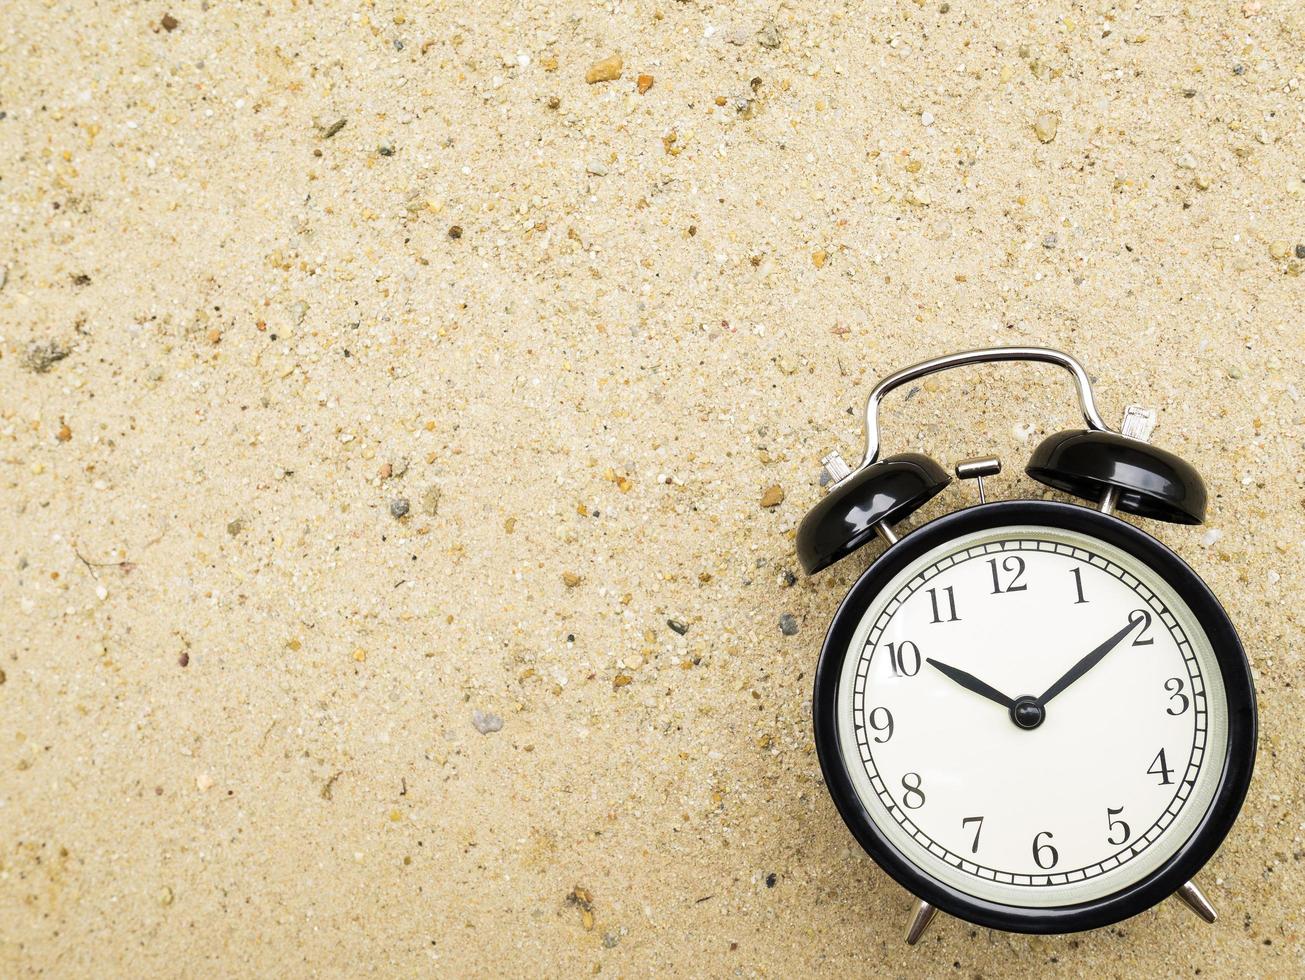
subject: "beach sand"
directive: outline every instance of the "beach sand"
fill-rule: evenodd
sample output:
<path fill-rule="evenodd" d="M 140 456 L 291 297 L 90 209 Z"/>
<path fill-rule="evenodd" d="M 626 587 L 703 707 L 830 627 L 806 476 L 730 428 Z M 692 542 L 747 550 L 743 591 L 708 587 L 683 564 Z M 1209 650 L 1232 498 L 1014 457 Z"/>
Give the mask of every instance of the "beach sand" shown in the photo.
<path fill-rule="evenodd" d="M 1290 2 L 977 4 L 621 3 L 43 3 L 13 0 L 0 27 L 0 975 L 647 976 L 1302 976 L 1302 552 L 1305 547 L 1305 125 L 1305 7 Z M 1060 938 L 1005 935 L 941 916 L 914 950 L 901 941 L 912 900 L 860 851 L 827 797 L 814 751 L 808 702 L 824 627 L 876 545 L 811 580 L 800 574 L 792 540 L 829 450 L 857 455 L 864 395 L 885 373 L 940 352 L 997 344 L 1055 345 L 1084 362 L 1111 423 L 1134 401 L 1160 410 L 1154 441 L 1193 462 L 1211 488 L 1206 529 L 1135 521 L 1185 556 L 1221 599 L 1243 635 L 1261 697 L 1259 766 L 1240 822 L 1198 880 L 1222 917 L 1209 927 L 1172 900 L 1109 929 Z M 1047 496 L 1022 467 L 1042 436 L 1079 423 L 1069 383 L 1051 368 L 1004 366 L 943 375 L 885 406 L 885 447 L 955 460 L 992 452 L 1006 464 L 992 497 Z M 952 485 L 913 524 L 975 502 L 973 486 Z"/>

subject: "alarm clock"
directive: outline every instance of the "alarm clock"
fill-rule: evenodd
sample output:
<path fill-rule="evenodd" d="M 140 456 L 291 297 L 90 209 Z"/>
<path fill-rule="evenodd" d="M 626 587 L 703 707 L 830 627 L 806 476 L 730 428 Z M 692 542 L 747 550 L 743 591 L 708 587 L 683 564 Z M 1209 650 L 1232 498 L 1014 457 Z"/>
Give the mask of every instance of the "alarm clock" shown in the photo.
<path fill-rule="evenodd" d="M 1156 413 L 1130 405 L 1117 432 L 1101 420 L 1087 373 L 1072 356 L 1046 348 L 1006 347 L 957 353 L 922 362 L 886 377 L 870 392 L 864 413 L 865 451 L 854 469 L 835 453 L 824 458 L 827 493 L 804 518 L 797 533 L 797 555 L 812 575 L 876 539 L 887 545 L 853 585 L 832 618 L 814 679 L 814 737 L 825 782 L 843 821 L 876 864 L 917 898 L 905 938 L 914 945 L 939 910 L 977 925 L 1022 933 L 1062 933 L 1108 926 L 1174 895 L 1210 923 L 1216 912 L 1192 880 L 1231 829 L 1247 792 L 1256 753 L 1256 704 L 1250 668 L 1233 624 L 1207 585 L 1176 553 L 1119 514 L 1189 525 L 1203 522 L 1207 490 L 1192 465 L 1149 443 Z M 1042 499 L 987 501 L 983 480 L 1002 468 L 993 456 L 960 461 L 953 472 L 976 483 L 978 502 L 908 530 L 908 517 L 951 483 L 938 462 L 917 452 L 880 457 L 879 406 L 889 392 L 928 375 L 962 366 L 1001 361 L 1049 362 L 1071 373 L 1086 428 L 1058 432 L 1037 445 L 1025 468 L 1029 476 L 1082 502 Z"/>

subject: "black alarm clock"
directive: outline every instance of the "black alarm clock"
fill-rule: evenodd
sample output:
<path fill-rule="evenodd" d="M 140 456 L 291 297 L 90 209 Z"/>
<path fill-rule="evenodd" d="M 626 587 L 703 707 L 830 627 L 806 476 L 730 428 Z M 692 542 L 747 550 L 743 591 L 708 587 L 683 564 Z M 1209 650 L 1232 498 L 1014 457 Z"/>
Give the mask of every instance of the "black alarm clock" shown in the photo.
<path fill-rule="evenodd" d="M 965 352 L 928 360 L 888 376 L 871 391 L 865 411 L 866 450 L 854 470 L 835 453 L 825 458 L 828 492 L 801 522 L 797 555 L 811 575 L 877 538 L 888 545 L 852 586 L 836 612 L 821 651 L 812 701 L 815 740 L 825 781 L 843 821 L 877 864 L 918 899 L 906 938 L 914 945 L 938 910 L 982 926 L 1024 933 L 1065 933 L 1113 924 L 1174 895 L 1211 923 L 1216 913 L 1192 880 L 1228 834 L 1247 792 L 1256 753 L 1256 704 L 1250 668 L 1232 622 L 1201 578 L 1170 549 L 1117 514 L 1195 525 L 1203 522 L 1207 490 L 1193 466 L 1148 442 L 1156 413 L 1131 405 L 1118 432 L 1101 421 L 1086 371 L 1070 356 L 1050 349 L 1009 347 Z M 979 502 L 907 531 L 901 523 L 951 481 L 937 461 L 916 452 L 879 458 L 878 415 L 882 398 L 899 386 L 945 369 L 998 360 L 1059 364 L 1073 375 L 1086 428 L 1056 433 L 1037 446 L 1026 467 L 1028 475 L 1087 504 L 1038 499 L 987 502 L 982 480 L 1001 471 L 995 457 L 957 463 L 956 476 L 976 480 Z"/>

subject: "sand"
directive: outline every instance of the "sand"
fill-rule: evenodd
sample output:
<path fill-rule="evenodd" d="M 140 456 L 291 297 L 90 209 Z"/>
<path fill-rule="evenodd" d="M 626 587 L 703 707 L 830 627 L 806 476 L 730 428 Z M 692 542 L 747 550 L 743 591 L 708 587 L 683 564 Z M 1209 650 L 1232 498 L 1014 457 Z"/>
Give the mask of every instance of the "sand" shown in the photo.
<path fill-rule="evenodd" d="M 0 22 L 0 968 L 5 976 L 671 975 L 1232 976 L 1302 975 L 1302 631 L 1305 219 L 1305 8 L 1288 2 L 1039 4 L 1035 13 L 983 4 L 427 3 L 15 3 Z M 818 458 L 861 443 L 856 412 L 876 378 L 925 356 L 987 344 L 1052 344 L 1083 360 L 1110 421 L 1134 401 L 1160 410 L 1155 442 L 1193 461 L 1212 489 L 1207 530 L 1137 521 L 1185 556 L 1222 599 L 1245 639 L 1260 691 L 1260 765 L 1239 824 L 1198 880 L 1222 916 L 1209 927 L 1172 901 L 1112 928 L 1065 938 L 1008 936 L 941 917 L 915 950 L 901 942 L 911 900 L 859 851 L 825 794 L 809 728 L 810 684 L 825 625 L 874 547 L 810 581 L 797 573 L 792 532 L 818 496 Z M 885 445 L 954 460 L 991 451 L 1006 463 L 993 497 L 1041 496 L 1022 465 L 1039 438 L 1078 421 L 1066 380 L 1048 367 L 1004 367 L 947 375 L 888 405 Z M 953 485 L 917 521 L 972 503 L 973 488 Z M 621 76 L 587 84 L 592 65 L 616 54 Z"/>

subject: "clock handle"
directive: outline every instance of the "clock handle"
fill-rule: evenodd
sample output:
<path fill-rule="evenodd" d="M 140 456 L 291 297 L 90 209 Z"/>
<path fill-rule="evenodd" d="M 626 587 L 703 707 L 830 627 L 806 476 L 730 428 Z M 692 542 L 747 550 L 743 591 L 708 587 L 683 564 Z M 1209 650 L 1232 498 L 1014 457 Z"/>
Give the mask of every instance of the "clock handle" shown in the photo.
<path fill-rule="evenodd" d="M 1100 416 L 1096 406 L 1089 377 L 1078 361 L 1071 356 L 1055 349 L 1039 347 L 1015 347 L 1011 346 L 964 351 L 930 359 L 902 369 L 884 378 L 869 394 L 864 412 L 865 447 L 862 459 L 856 468 L 843 473 L 830 473 L 838 481 L 876 462 L 880 449 L 878 418 L 880 404 L 886 395 L 902 385 L 935 373 L 973 364 L 1007 361 L 1043 362 L 1060 366 L 1072 375 L 1076 384 L 1081 412 L 1089 430 L 1113 432 Z"/>

